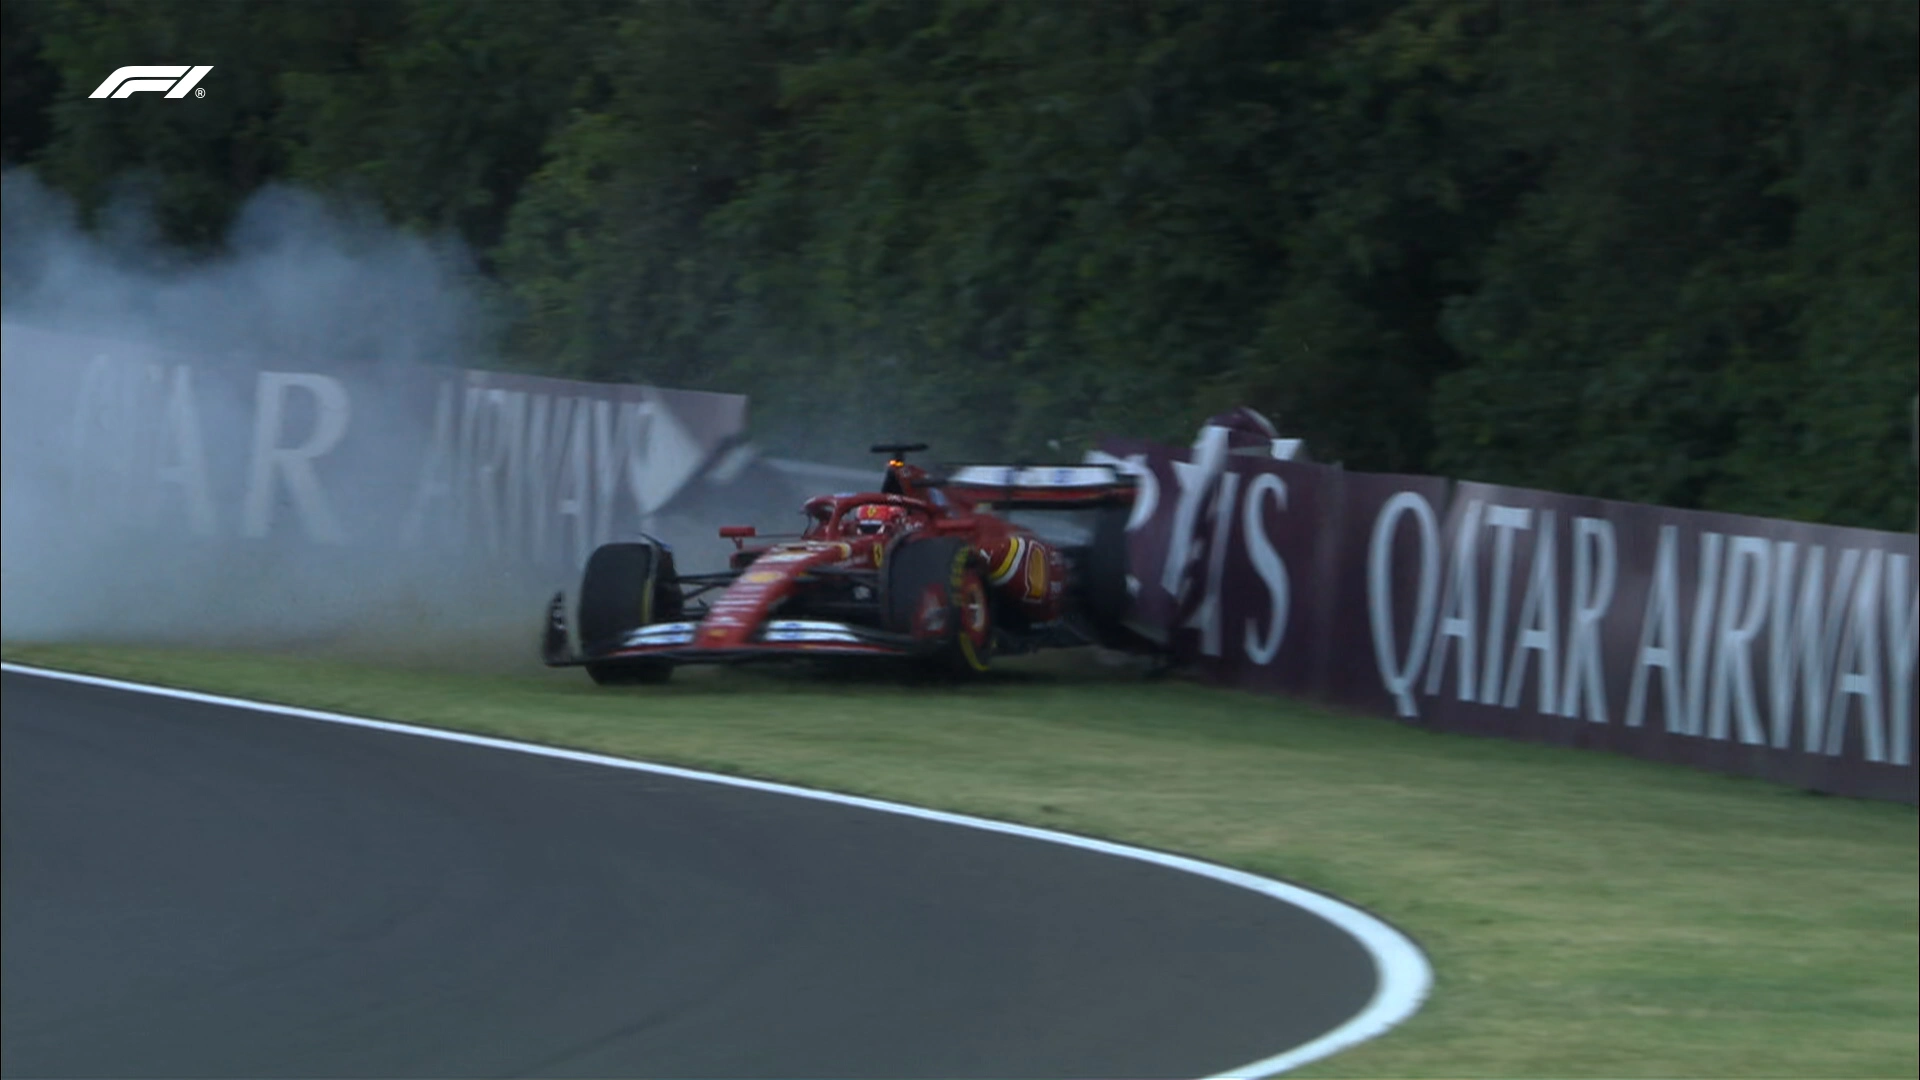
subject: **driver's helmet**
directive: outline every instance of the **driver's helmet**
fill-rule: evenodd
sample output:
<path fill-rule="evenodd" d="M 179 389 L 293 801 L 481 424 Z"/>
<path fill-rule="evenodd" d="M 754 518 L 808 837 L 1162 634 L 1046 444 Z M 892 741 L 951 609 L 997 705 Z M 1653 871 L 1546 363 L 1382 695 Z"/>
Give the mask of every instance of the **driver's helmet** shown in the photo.
<path fill-rule="evenodd" d="M 901 530 L 906 523 L 907 513 L 903 507 L 883 504 L 866 504 L 856 508 L 852 515 L 854 530 L 858 535 L 890 535 Z"/>

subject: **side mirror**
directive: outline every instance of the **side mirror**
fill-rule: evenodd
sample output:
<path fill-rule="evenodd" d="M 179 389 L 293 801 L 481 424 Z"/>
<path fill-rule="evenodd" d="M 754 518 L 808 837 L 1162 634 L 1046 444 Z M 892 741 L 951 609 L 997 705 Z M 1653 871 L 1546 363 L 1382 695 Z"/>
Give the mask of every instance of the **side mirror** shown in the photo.
<path fill-rule="evenodd" d="M 744 526 L 724 526 L 719 528 L 719 536 L 725 539 L 733 540 L 737 549 L 743 547 L 745 539 L 754 537 L 756 533 L 755 527 L 750 525 Z"/>

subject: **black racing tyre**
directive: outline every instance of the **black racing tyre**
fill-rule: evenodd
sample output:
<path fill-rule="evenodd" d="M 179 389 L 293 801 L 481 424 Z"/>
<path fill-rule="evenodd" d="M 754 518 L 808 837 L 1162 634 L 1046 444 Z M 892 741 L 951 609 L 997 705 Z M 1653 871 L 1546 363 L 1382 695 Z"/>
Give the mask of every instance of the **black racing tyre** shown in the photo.
<path fill-rule="evenodd" d="M 958 675 L 975 675 L 989 670 L 993 649 L 993 626 L 990 595 L 978 557 L 970 544 L 951 537 L 901 541 L 888 554 L 883 605 L 888 629 L 939 642 L 927 659 L 935 671 Z"/>
<path fill-rule="evenodd" d="M 1129 541 L 1127 531 L 1130 510 L 1125 507 L 1107 507 L 1098 511 L 1090 544 L 1082 550 L 1077 561 L 1074 588 L 1089 629 L 1093 631 L 1104 646 L 1119 647 L 1133 643 L 1137 637 L 1123 625 L 1133 602 L 1127 582 L 1129 571 Z"/>
<path fill-rule="evenodd" d="M 677 619 L 681 613 L 681 596 L 669 551 L 646 541 L 603 544 L 592 553 L 583 576 L 578 609 L 579 636 L 584 649 L 590 652 L 607 646 L 628 632 L 650 623 Z M 587 672 L 595 682 L 604 685 L 666 682 L 672 674 L 672 664 L 655 660 L 620 660 L 586 664 Z"/>

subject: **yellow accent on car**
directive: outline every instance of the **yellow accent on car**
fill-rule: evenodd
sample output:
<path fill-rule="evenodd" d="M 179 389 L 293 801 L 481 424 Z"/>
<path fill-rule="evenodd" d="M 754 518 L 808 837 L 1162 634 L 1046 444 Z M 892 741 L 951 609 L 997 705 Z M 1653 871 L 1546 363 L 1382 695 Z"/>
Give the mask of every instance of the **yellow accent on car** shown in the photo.
<path fill-rule="evenodd" d="M 1045 598 L 1048 581 L 1048 571 L 1047 560 L 1038 552 L 1034 552 L 1027 565 L 1026 581 L 1028 598 L 1037 601 Z"/>
<path fill-rule="evenodd" d="M 1002 585 L 1011 577 L 1019 558 L 1025 551 L 1027 543 L 1023 538 L 1015 537 L 1004 559 L 989 574 L 990 582 L 996 586 Z"/>

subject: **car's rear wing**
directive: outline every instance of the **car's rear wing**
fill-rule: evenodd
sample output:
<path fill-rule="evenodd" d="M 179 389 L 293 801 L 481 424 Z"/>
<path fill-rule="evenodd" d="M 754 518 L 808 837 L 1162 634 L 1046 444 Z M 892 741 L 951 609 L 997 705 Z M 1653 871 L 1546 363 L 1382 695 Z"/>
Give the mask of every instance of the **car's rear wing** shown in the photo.
<path fill-rule="evenodd" d="M 1011 509 L 1093 509 L 1108 506 L 1127 506 L 1133 503 L 1136 490 L 1135 478 L 1106 465 L 1042 466 L 1003 466 L 979 465 L 961 467 L 927 484 L 972 504 L 991 504 Z"/>

